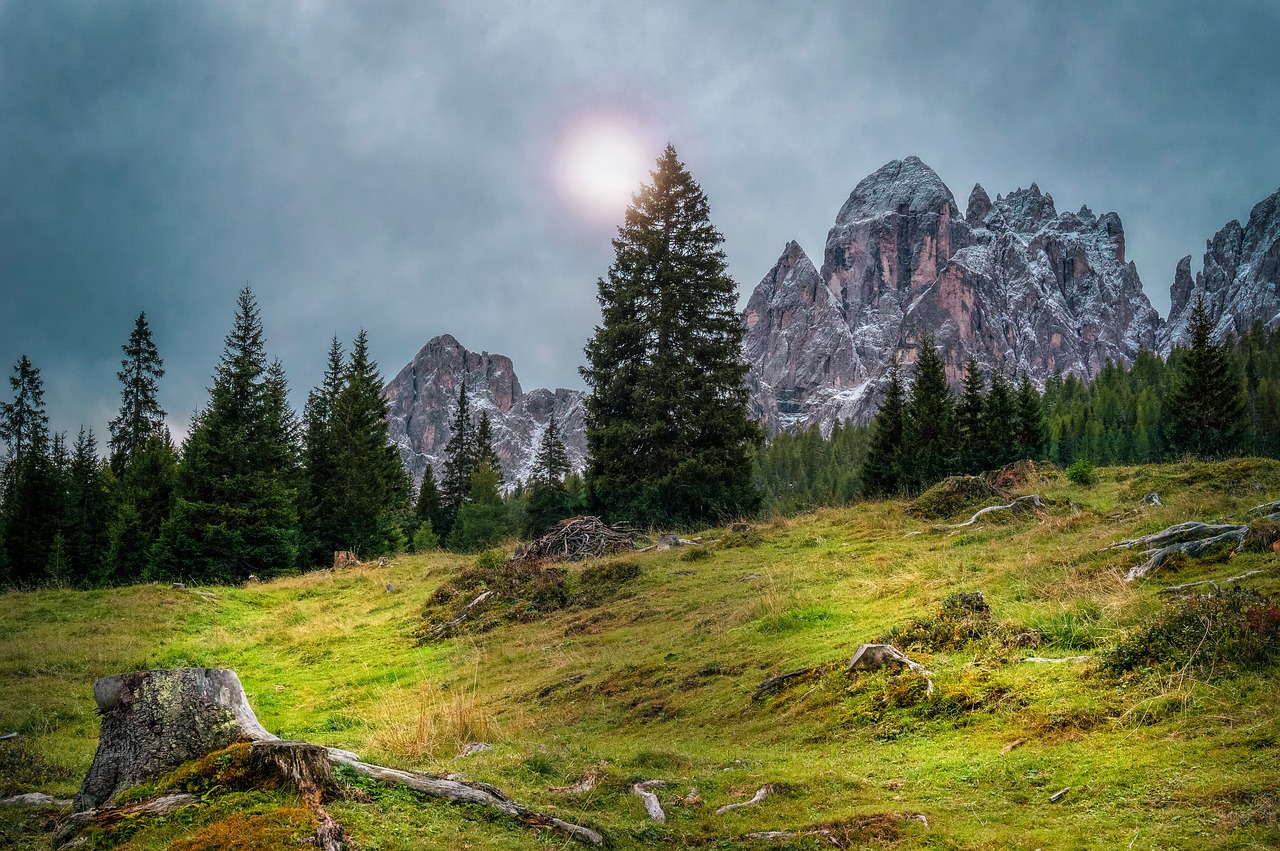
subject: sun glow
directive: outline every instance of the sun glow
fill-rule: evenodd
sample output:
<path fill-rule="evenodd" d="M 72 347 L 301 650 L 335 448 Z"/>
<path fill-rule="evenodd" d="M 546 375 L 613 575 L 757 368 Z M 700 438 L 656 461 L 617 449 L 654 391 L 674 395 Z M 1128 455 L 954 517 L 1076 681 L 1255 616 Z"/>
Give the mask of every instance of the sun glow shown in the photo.
<path fill-rule="evenodd" d="M 632 195 L 646 179 L 656 155 L 645 142 L 643 133 L 633 122 L 619 116 L 594 116 L 579 121 L 568 128 L 558 146 L 555 165 L 557 189 L 562 199 L 575 215 L 593 224 L 619 224 Z"/>

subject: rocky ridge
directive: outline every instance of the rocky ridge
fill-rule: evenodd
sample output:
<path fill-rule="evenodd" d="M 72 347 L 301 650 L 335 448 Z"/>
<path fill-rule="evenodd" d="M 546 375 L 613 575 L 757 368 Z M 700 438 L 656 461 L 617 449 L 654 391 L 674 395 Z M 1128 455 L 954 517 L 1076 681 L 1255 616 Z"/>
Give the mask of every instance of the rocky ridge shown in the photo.
<path fill-rule="evenodd" d="M 1230 334 L 1239 335 L 1258 322 L 1271 329 L 1280 327 L 1280 189 L 1254 206 L 1244 227 L 1238 220 L 1231 220 L 1206 243 L 1202 271 L 1191 277 L 1191 255 L 1178 262 L 1171 290 L 1170 316 L 1160 335 L 1160 351 L 1166 355 L 1174 346 L 1189 344 L 1188 320 L 1197 297 L 1202 295 L 1215 326 L 1215 337 L 1220 340 Z"/>
<path fill-rule="evenodd" d="M 935 335 L 950 379 L 958 386 L 970 355 L 987 370 L 999 368 L 1012 376 L 1025 371 L 1039 384 L 1058 370 L 1090 379 L 1108 360 L 1132 361 L 1140 348 L 1155 349 L 1160 320 L 1144 293 L 1135 266 L 1126 260 L 1123 227 L 1116 213 L 1096 215 L 1086 207 L 1075 213 L 1057 213 L 1052 197 L 1034 184 L 991 201 L 984 188 L 975 185 L 962 216 L 949 188 L 916 156 L 890 162 L 860 182 L 838 214 L 826 240 L 820 272 L 794 241 L 755 289 L 744 312 L 744 353 L 749 363 L 757 414 L 770 430 L 817 424 L 826 432 L 836 419 L 866 420 L 874 413 L 891 355 L 910 365 L 923 332 Z"/>
<path fill-rule="evenodd" d="M 1013 377 L 1025 371 L 1040 386 L 1055 370 L 1091 379 L 1108 360 L 1131 363 L 1142 348 L 1165 353 L 1187 342 L 1186 322 L 1197 293 L 1205 296 L 1219 339 L 1248 329 L 1255 321 L 1280 328 L 1280 190 L 1255 205 L 1246 225 L 1231 221 L 1207 242 L 1203 270 L 1192 278 L 1190 256 L 1179 262 L 1171 292 L 1171 317 L 1164 323 L 1149 302 L 1134 264 L 1126 259 L 1124 226 L 1116 213 L 1058 212 L 1052 197 L 1034 184 L 992 199 L 981 185 L 973 187 L 962 215 L 948 186 L 916 156 L 890 162 L 858 183 L 828 232 L 820 270 L 796 241 L 789 242 L 775 265 L 756 286 L 742 315 L 752 415 L 771 432 L 816 424 L 826 433 L 837 419 L 867 420 L 876 412 L 891 356 L 910 366 L 924 332 L 935 335 L 950 380 L 958 387 L 968 358 Z M 391 438 L 417 483 L 428 463 L 441 471 L 460 384 L 465 379 L 476 414 L 488 410 L 507 483 L 526 478 L 551 411 L 555 410 L 574 469 L 581 469 L 586 455 L 584 393 L 573 389 L 522 391 L 509 357 L 468 351 L 449 334 L 432 339 L 383 390 L 392 405 Z"/>
<path fill-rule="evenodd" d="M 439 479 L 444 463 L 444 449 L 452 434 L 451 425 L 456 414 L 458 391 L 465 380 L 469 403 L 477 422 L 484 411 L 491 419 L 495 450 L 502 462 L 505 483 L 528 479 L 538 446 L 554 410 L 572 466 L 581 471 L 586 453 L 584 393 L 564 388 L 523 391 L 510 358 L 500 354 L 470 352 L 453 337 L 447 334 L 434 337 L 386 384 L 383 394 L 390 404 L 389 434 L 417 488 L 429 463 Z"/>

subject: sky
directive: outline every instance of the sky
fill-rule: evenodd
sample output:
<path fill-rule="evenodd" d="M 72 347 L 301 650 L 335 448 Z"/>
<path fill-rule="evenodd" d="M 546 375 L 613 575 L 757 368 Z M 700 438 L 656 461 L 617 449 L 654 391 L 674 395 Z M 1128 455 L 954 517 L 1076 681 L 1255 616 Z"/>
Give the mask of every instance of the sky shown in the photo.
<path fill-rule="evenodd" d="M 42 372 L 52 429 L 74 434 L 82 424 L 104 438 L 119 404 L 120 348 L 144 310 L 166 366 L 159 399 L 179 437 L 206 394 L 242 286 L 251 286 L 261 309 L 269 354 L 283 359 L 298 408 L 321 375 L 332 336 L 348 345 L 362 327 L 387 379 L 433 336 L 451 332 L 466 348 L 510 355 L 524 387 L 578 387 L 583 346 L 599 320 L 595 283 L 612 261 L 611 239 L 631 193 L 669 142 L 706 193 L 743 301 L 793 238 L 819 263 L 827 231 L 856 182 L 890 160 L 919 155 L 950 186 L 962 211 L 975 181 L 993 196 L 1036 182 L 1064 210 L 1116 211 L 1151 302 L 1164 315 L 1176 262 L 1189 253 L 1197 270 L 1206 239 L 1280 186 L 1280 2 L 1160 2 L 722 2 L 421 2 L 301 0 L 0 0 L 0 369 L 7 371 L 25 353 Z"/>

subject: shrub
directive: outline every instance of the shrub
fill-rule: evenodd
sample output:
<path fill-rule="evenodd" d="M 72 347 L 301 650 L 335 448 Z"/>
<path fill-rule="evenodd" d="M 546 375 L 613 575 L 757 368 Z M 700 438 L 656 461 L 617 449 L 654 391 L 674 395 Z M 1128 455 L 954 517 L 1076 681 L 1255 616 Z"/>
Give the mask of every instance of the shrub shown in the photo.
<path fill-rule="evenodd" d="M 892 644 L 900 649 L 916 648 L 931 651 L 950 651 L 959 649 L 972 642 L 986 638 L 996 630 L 991 618 L 991 610 L 980 591 L 970 592 L 958 592 L 947 597 L 934 615 L 929 618 L 914 618 L 904 626 L 894 627 L 887 635 L 877 639 L 877 643 Z"/>
<path fill-rule="evenodd" d="M 910 514 L 929 519 L 944 519 L 952 516 L 962 510 L 990 500 L 998 495 L 996 491 L 985 479 L 975 476 L 952 476 L 931 487 L 908 505 L 907 510 Z"/>
<path fill-rule="evenodd" d="M 1142 668 L 1166 670 L 1193 668 L 1208 673 L 1233 668 L 1259 668 L 1280 655 L 1280 607 L 1274 599 L 1251 590 L 1238 588 L 1222 592 L 1191 596 L 1167 605 L 1157 617 L 1127 634 L 1105 659 L 1104 667 L 1116 674 Z"/>
<path fill-rule="evenodd" d="M 423 553 L 438 549 L 440 544 L 438 535 L 433 530 L 429 520 L 424 520 L 414 533 L 412 541 L 412 545 L 414 553 Z"/>
<path fill-rule="evenodd" d="M 1095 469 L 1087 456 L 1081 455 L 1067 467 L 1065 474 L 1070 481 L 1083 487 L 1092 487 L 1097 481 Z"/>

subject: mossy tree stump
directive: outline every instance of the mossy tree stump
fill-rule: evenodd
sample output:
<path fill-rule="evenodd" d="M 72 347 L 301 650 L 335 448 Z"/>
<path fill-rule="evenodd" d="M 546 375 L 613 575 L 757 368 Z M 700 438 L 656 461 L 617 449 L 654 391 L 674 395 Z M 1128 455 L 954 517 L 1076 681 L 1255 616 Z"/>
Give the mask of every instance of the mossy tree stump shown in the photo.
<path fill-rule="evenodd" d="M 93 761 L 74 802 L 74 811 L 81 812 L 106 805 L 127 788 L 158 779 L 182 764 L 240 742 L 277 740 L 258 721 L 248 703 L 240 681 L 233 670 L 194 668 L 134 672 L 102 678 L 94 684 L 94 697 L 102 720 L 99 744 Z"/>

